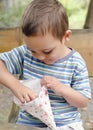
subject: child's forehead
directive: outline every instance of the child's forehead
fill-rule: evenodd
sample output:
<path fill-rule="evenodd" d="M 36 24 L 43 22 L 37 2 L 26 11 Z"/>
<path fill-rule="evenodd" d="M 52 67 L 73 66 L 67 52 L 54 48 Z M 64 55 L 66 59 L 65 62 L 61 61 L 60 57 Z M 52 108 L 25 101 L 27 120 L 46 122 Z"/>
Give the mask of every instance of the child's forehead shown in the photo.
<path fill-rule="evenodd" d="M 49 33 L 44 34 L 46 35 L 41 35 L 31 36 L 27 37 L 29 36 L 24 36 L 24 39 L 29 42 L 33 42 L 31 41 L 36 42 L 48 42 L 60 40 L 56 38 L 51 34 Z"/>
<path fill-rule="evenodd" d="M 26 37 L 25 35 L 25 41 L 28 47 L 32 49 L 33 50 L 37 50 L 35 49 L 40 50 L 48 50 L 54 48 L 55 48 L 55 46 L 59 44 L 60 41 L 52 36 L 52 35 L 47 34 L 46 36 L 34 36 Z"/>

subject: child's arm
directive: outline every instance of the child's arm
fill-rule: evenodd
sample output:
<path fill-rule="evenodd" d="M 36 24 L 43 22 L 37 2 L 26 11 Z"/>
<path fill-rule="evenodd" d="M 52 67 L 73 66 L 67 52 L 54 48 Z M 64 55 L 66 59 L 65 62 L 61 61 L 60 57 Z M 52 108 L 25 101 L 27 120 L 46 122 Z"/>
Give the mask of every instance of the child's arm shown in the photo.
<path fill-rule="evenodd" d="M 46 86 L 47 88 L 51 89 L 58 95 L 62 96 L 66 99 L 68 103 L 74 106 L 79 107 L 86 107 L 89 101 L 89 99 L 84 96 L 80 93 L 69 86 L 67 86 L 61 83 L 57 78 L 49 76 L 44 76 L 41 82 L 41 84 Z"/>
<path fill-rule="evenodd" d="M 19 99 L 22 103 L 26 102 L 30 102 L 28 101 L 32 100 L 37 97 L 37 94 L 30 89 L 24 86 L 20 83 L 18 79 L 16 79 L 13 75 L 9 73 L 4 64 L 0 59 L 0 83 L 1 83 L 8 87 L 14 94 L 18 99 L 19 97 Z"/>

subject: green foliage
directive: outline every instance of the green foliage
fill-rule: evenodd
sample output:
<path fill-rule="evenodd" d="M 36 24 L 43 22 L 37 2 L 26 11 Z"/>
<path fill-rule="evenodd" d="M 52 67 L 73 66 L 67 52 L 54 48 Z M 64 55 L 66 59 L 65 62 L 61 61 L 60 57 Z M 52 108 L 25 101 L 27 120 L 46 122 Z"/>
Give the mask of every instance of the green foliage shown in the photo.
<path fill-rule="evenodd" d="M 83 28 L 84 23 L 86 18 L 87 11 L 89 2 L 89 0 L 59 0 L 64 6 L 68 15 L 69 19 L 70 27 L 71 29 L 78 28 Z M 13 27 L 20 26 L 23 13 L 25 8 L 31 1 L 32 0 L 14 0 L 16 1 L 15 6 L 14 6 L 10 8 L 9 8 L 7 12 L 4 12 L 4 10 L 2 10 L 1 6 L 1 2 L 0 5 L 0 28 Z"/>
<path fill-rule="evenodd" d="M 83 28 L 83 26 L 85 22 L 86 17 L 88 9 L 89 1 L 91 0 L 59 0 L 64 6 L 68 15 L 69 19 L 69 25 L 71 29 L 74 29 Z"/>
<path fill-rule="evenodd" d="M 7 12 L 3 11 L 5 10 L 0 9 L 0 28 L 4 28 L 15 27 L 20 26 L 23 13 L 25 8 L 31 1 L 32 0 L 23 0 L 25 1 L 20 0 L 16 0 L 16 2 L 15 6 L 12 7 L 7 10 Z"/>

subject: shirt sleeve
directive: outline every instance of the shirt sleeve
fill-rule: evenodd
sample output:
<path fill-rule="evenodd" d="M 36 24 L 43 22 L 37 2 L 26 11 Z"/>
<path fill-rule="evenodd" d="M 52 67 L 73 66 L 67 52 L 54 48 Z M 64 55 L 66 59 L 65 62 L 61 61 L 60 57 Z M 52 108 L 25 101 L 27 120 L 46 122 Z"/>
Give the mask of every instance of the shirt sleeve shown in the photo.
<path fill-rule="evenodd" d="M 71 84 L 72 88 L 73 88 L 77 91 L 79 92 L 84 96 L 90 99 L 91 99 L 91 89 L 89 81 L 88 71 L 85 63 L 84 60 L 81 60 L 82 62 L 78 64 L 76 68 L 75 67 L 75 71 L 72 79 L 72 86 Z"/>
<path fill-rule="evenodd" d="M 12 50 L 8 52 L 1 53 L 0 56 L 0 60 L 2 60 L 10 73 L 15 74 L 22 74 L 22 70 L 23 66 L 22 68 L 24 61 L 24 57 L 26 49 L 26 45 L 25 45 L 15 48 Z"/>

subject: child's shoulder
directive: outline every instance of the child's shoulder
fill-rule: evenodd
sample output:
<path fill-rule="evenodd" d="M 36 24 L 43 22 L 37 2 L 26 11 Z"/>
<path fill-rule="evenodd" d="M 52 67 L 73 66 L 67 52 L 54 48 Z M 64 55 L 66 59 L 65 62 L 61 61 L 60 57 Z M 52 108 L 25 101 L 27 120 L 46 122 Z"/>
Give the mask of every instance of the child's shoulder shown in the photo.
<path fill-rule="evenodd" d="M 26 44 L 24 44 L 22 45 L 12 49 L 11 52 L 17 53 L 18 51 L 18 53 L 23 52 L 21 53 L 26 53 L 28 49 Z"/>
<path fill-rule="evenodd" d="M 27 45 L 25 44 L 22 45 L 17 47 L 12 50 L 16 50 L 14 49 L 18 50 L 27 50 Z"/>
<path fill-rule="evenodd" d="M 76 58 L 78 59 L 76 60 L 84 60 L 82 56 L 78 51 L 73 49 L 74 51 L 73 50 L 74 54 L 73 52 L 73 58 L 77 59 Z"/>
<path fill-rule="evenodd" d="M 84 58 L 83 57 L 78 51 L 73 49 L 74 51 L 73 55 L 72 56 L 73 61 L 78 64 L 85 66 L 86 63 Z"/>
<path fill-rule="evenodd" d="M 70 59 L 77 60 L 84 60 L 81 54 L 76 50 L 72 48 L 68 48 L 72 51 L 68 54 L 67 58 L 68 56 Z"/>

